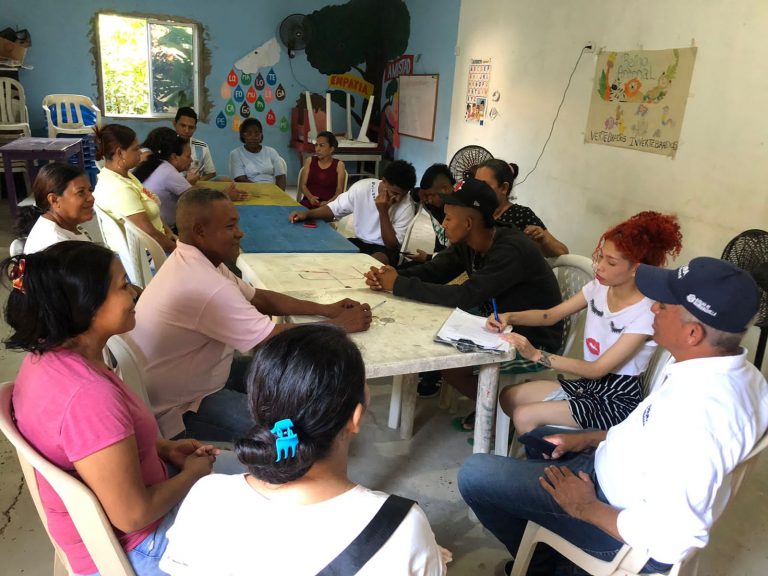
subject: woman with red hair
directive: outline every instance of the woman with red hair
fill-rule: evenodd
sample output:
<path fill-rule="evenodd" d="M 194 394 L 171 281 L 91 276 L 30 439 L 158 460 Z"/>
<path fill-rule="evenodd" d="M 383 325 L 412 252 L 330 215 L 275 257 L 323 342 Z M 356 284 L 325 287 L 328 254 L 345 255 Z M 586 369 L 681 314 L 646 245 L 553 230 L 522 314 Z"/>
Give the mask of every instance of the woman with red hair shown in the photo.
<path fill-rule="evenodd" d="M 654 350 L 652 301 L 641 294 L 635 283 L 635 271 L 640 263 L 664 267 L 668 257 L 680 254 L 682 237 L 676 217 L 648 211 L 638 214 L 605 232 L 601 237 L 593 254 L 595 279 L 584 287 L 582 291 L 554 308 L 500 314 L 498 322 L 492 315 L 488 320 L 488 328 L 501 331 L 506 325 L 539 326 L 551 325 L 583 309 L 588 308 L 584 334 L 584 361 L 547 353 L 534 348 L 526 338 L 513 332 L 502 337 L 512 343 L 519 354 L 546 367 L 577 375 L 577 379 L 561 378 L 557 381 L 538 381 L 505 388 L 500 395 L 500 405 L 512 419 L 517 433 L 522 434 L 546 424 L 607 429 L 623 420 L 642 400 L 641 376 L 646 369 Z"/>

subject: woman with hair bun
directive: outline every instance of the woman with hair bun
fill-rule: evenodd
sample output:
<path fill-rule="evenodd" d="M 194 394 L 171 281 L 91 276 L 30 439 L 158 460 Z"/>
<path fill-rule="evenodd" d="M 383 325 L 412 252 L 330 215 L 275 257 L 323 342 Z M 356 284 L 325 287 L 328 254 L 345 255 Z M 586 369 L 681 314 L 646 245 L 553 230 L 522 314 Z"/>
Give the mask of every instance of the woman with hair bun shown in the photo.
<path fill-rule="evenodd" d="M 500 322 L 489 316 L 488 328 L 499 330 L 508 325 L 548 326 L 588 307 L 584 336 L 584 361 L 547 353 L 534 348 L 525 337 L 515 333 L 503 335 L 523 357 L 546 367 L 580 376 L 574 380 L 562 378 L 558 381 L 538 381 L 505 388 L 499 398 L 502 408 L 512 419 L 516 430 L 520 435 L 545 424 L 573 426 L 605 430 L 625 419 L 642 399 L 642 377 L 656 346 L 652 340 L 654 315 L 650 309 L 654 302 L 642 295 L 635 284 L 635 273 L 640 263 L 658 266 L 665 266 L 668 256 L 678 256 L 682 247 L 682 237 L 676 216 L 647 211 L 638 214 L 610 229 L 602 235 L 593 254 L 595 279 L 569 300 L 549 310 L 532 310 L 499 314 Z"/>
<path fill-rule="evenodd" d="M 476 169 L 474 177 L 487 183 L 495 192 L 499 201 L 499 205 L 494 215 L 496 222 L 503 225 L 513 225 L 538 244 L 545 257 L 555 257 L 569 253 L 568 247 L 563 243 L 553 236 L 538 216 L 529 207 L 514 203 L 513 186 L 519 171 L 518 165 L 499 159 L 489 159 L 480 164 Z"/>
<path fill-rule="evenodd" d="M 358 348 L 340 329 L 325 325 L 303 325 L 282 332 L 258 348 L 248 376 L 249 404 L 255 423 L 248 435 L 235 443 L 235 451 L 249 473 L 232 476 L 215 475 L 197 483 L 184 502 L 169 535 L 170 543 L 160 567 L 171 575 L 246 574 L 290 574 L 294 576 L 315 576 L 335 559 L 363 531 L 387 499 L 387 495 L 364 488 L 348 479 L 347 468 L 351 440 L 359 433 L 367 401 L 364 364 Z M 446 573 L 445 560 L 421 508 L 407 500 L 400 523 L 356 574 L 441 575 Z"/>
<path fill-rule="evenodd" d="M 32 187 L 36 206 L 21 208 L 16 223 L 16 231 L 19 236 L 26 237 L 24 252 L 28 254 L 41 251 L 49 246 L 62 241 L 73 240 L 90 242 L 91 238 L 79 225 L 92 219 L 94 199 L 92 186 L 86 173 L 79 167 L 65 163 L 52 162 L 43 166 L 38 173 Z"/>

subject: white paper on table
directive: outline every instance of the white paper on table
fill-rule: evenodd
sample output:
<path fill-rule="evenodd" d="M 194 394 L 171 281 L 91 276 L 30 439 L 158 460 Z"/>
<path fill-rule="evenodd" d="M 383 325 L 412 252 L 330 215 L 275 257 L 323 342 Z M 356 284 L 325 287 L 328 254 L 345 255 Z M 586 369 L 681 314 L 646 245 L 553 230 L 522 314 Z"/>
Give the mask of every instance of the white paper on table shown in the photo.
<path fill-rule="evenodd" d="M 486 318 L 470 314 L 456 307 L 437 334 L 436 339 L 451 342 L 456 342 L 462 339 L 469 340 L 477 346 L 490 350 L 505 352 L 510 351 L 510 343 L 500 338 L 500 333 L 487 330 L 485 326 Z M 506 326 L 502 333 L 508 333 L 512 331 L 512 327 Z"/>

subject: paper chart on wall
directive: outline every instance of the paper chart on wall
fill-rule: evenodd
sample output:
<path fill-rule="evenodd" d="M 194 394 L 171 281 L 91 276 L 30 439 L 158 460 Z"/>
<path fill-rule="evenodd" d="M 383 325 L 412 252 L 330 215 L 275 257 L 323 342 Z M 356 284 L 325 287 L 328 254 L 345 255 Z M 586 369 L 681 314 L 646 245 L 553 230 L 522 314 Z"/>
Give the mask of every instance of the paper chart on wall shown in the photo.
<path fill-rule="evenodd" d="M 648 51 L 603 52 L 598 55 L 596 72 L 584 142 L 625 148 L 674 157 L 677 151 L 692 75 L 697 48 L 686 48 Z"/>
<path fill-rule="evenodd" d="M 469 69 L 466 102 L 465 117 L 465 122 L 482 126 L 485 122 L 490 82 L 491 66 L 491 59 L 471 59 Z"/>

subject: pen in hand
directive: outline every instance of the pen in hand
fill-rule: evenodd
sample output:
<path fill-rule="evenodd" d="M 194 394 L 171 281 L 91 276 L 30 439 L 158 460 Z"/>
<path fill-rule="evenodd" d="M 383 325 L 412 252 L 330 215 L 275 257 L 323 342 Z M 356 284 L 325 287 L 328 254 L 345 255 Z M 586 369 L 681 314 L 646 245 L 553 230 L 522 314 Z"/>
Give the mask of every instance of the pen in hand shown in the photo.
<path fill-rule="evenodd" d="M 491 303 L 493 308 L 494 318 L 496 322 L 500 323 L 500 319 L 498 313 L 497 305 L 496 300 L 495 298 L 491 298 Z M 499 332 L 501 332 L 503 328 L 499 327 Z"/>

